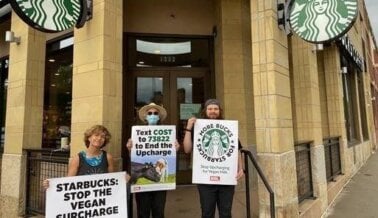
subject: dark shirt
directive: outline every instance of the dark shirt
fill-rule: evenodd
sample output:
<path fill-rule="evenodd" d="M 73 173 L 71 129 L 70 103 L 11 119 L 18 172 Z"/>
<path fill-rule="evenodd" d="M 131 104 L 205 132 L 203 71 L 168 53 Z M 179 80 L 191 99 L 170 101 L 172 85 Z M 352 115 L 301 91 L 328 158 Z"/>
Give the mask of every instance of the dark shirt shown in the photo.
<path fill-rule="evenodd" d="M 108 173 L 108 167 L 107 154 L 104 150 L 103 152 L 103 156 L 101 161 L 97 166 L 93 166 L 88 164 L 85 157 L 83 153 L 78 153 L 79 157 L 79 168 L 77 174 L 78 175 L 90 175 L 97 174 Z"/>

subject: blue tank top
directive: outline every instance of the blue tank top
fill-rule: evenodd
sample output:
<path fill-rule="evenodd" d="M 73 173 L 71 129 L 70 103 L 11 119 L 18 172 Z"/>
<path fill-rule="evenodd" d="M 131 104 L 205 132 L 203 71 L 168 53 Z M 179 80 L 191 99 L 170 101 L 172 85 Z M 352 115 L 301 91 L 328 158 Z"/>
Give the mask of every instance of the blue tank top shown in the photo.
<path fill-rule="evenodd" d="M 97 174 L 108 173 L 108 168 L 107 153 L 104 151 L 102 151 L 102 153 L 98 159 L 101 158 L 98 162 L 96 161 L 88 161 L 86 157 L 86 153 L 84 152 L 82 152 L 78 153 L 79 157 L 79 168 L 77 174 L 78 175 L 88 175 Z"/>

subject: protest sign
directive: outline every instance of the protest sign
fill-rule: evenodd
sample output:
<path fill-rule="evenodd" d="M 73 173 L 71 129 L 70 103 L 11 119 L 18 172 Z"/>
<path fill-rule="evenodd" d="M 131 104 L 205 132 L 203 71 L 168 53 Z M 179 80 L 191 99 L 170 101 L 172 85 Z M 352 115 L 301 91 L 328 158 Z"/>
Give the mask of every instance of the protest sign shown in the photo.
<path fill-rule="evenodd" d="M 127 218 L 127 197 L 125 172 L 118 172 L 116 173 L 111 173 L 90 175 L 59 178 L 49 179 L 49 187 L 46 191 L 46 217 L 66 218 L 71 217 L 84 217 L 88 218 L 93 217 L 98 217 Z"/>
<path fill-rule="evenodd" d="M 197 119 L 194 126 L 193 153 L 193 165 L 192 182 L 199 184 L 212 184 L 233 185 L 237 185 L 236 174 L 237 176 L 238 153 L 238 121 L 203 119 Z"/>
<path fill-rule="evenodd" d="M 150 191 L 175 189 L 176 185 L 176 151 L 175 147 L 176 135 L 176 126 L 151 125 L 146 126 L 132 126 L 132 138 L 133 146 L 131 152 L 131 178 L 130 180 L 132 193 Z"/>

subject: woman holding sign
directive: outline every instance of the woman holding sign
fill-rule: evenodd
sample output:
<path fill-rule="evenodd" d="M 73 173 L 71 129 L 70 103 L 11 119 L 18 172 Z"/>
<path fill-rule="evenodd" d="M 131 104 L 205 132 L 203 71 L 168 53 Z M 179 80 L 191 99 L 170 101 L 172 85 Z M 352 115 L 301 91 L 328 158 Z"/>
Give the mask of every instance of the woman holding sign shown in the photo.
<path fill-rule="evenodd" d="M 219 218 L 231 218 L 232 205 L 235 187 L 234 185 L 205 184 L 198 184 L 198 189 L 200 197 L 200 201 L 202 214 L 202 218 L 215 218 L 215 210 L 217 206 L 219 213 Z M 214 99 L 210 99 L 205 102 L 203 112 L 202 110 L 201 117 L 203 119 L 210 119 L 219 120 L 223 119 L 222 109 L 221 109 L 219 100 Z M 224 151 L 222 145 L 222 140 L 218 132 L 213 131 L 208 141 L 209 147 L 208 151 L 212 154 L 219 159 L 223 156 Z M 196 117 L 193 117 L 188 120 L 185 134 L 183 144 L 184 142 L 184 149 L 186 153 L 191 153 L 193 150 L 193 128 L 196 121 Z M 244 174 L 242 166 L 242 161 L 240 151 L 237 155 L 237 161 L 238 159 L 237 167 L 236 180 L 240 179 Z M 239 149 L 241 149 L 240 141 L 239 143 Z"/>
<path fill-rule="evenodd" d="M 138 218 L 150 218 L 151 213 L 153 218 L 163 218 L 166 200 L 166 190 L 162 190 L 158 191 L 153 191 L 141 192 L 135 193 L 135 195 L 137 206 L 137 210 Z M 143 164 L 143 170 L 140 172 L 137 170 L 139 166 L 135 165 L 136 166 L 131 165 L 132 169 L 130 182 L 133 184 L 137 181 L 139 177 L 144 177 L 152 181 L 157 183 L 163 181 L 163 183 L 167 175 L 166 172 L 168 162 L 164 158 L 160 158 L 155 164 Z M 151 103 L 150 104 L 143 106 L 138 112 L 140 120 L 149 125 L 158 125 L 167 118 L 167 113 L 164 107 Z M 151 129 L 139 132 L 140 136 L 157 137 L 161 137 L 155 135 L 152 130 Z M 133 146 L 133 143 L 131 139 L 129 139 L 126 146 L 130 152 Z M 153 146 L 152 145 L 149 152 L 159 152 L 159 149 Z M 176 151 L 180 147 L 176 139 L 175 145 Z"/>
<path fill-rule="evenodd" d="M 84 142 L 87 149 L 78 153 L 78 155 L 75 155 L 69 163 L 67 176 L 89 175 L 94 174 L 107 173 L 114 172 L 114 167 L 112 155 L 102 149 L 110 142 L 111 135 L 107 128 L 101 125 L 95 125 L 85 131 L 84 136 Z M 47 179 L 43 181 L 43 186 L 46 190 L 49 186 L 49 183 Z"/>

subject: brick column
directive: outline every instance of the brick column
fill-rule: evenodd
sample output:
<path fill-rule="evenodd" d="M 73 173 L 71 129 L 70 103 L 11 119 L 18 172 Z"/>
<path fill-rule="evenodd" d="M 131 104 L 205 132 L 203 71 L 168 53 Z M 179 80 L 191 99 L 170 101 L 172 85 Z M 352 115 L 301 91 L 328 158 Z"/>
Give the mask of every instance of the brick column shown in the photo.
<path fill-rule="evenodd" d="M 223 102 L 225 110 L 225 115 L 227 119 L 235 119 L 239 121 L 239 136 L 245 145 L 256 143 L 254 135 L 250 133 L 254 130 L 253 115 L 252 73 L 251 42 L 251 36 L 250 7 L 246 1 L 238 0 L 229 1 L 225 0 L 220 0 L 216 4 L 217 11 L 216 15 L 217 19 L 217 35 L 215 39 L 215 55 L 216 91 L 217 97 Z"/>
<path fill-rule="evenodd" d="M 17 217 L 24 214 L 25 206 L 25 157 L 23 154 L 23 149 L 28 148 L 40 148 L 42 139 L 42 124 L 44 85 L 45 53 L 45 34 L 28 27 L 15 13 L 12 13 L 11 28 L 15 35 L 21 37 L 21 42 L 18 46 L 15 42 L 10 45 L 9 60 L 8 92 L 6 114 L 4 155 L 2 159 L 1 182 L 1 217 Z"/>
<path fill-rule="evenodd" d="M 278 28 L 276 12 L 276 1 L 251 1 L 252 39 L 253 78 L 255 113 L 257 150 L 260 163 L 267 178 L 275 193 L 276 217 L 298 217 L 297 181 L 295 159 L 293 136 L 293 125 L 290 87 L 288 47 L 286 34 Z M 259 185 L 259 200 L 260 206 L 259 217 L 270 217 L 269 202 L 268 193 L 261 182 Z"/>
<path fill-rule="evenodd" d="M 255 130 L 253 97 L 252 62 L 251 27 L 251 18 L 249 1 L 237 0 L 222 0 L 216 1 L 217 35 L 214 40 L 215 46 L 215 68 L 216 90 L 216 96 L 224 103 L 225 115 L 226 119 L 231 119 L 238 120 L 239 126 L 239 137 L 244 148 L 251 150 L 257 150 L 251 146 L 256 144 Z M 257 184 L 256 176 L 252 178 L 252 171 L 251 169 L 250 184 L 251 189 L 250 192 L 252 202 L 258 202 Z M 245 202 L 245 186 L 242 179 L 237 187 L 234 201 Z M 258 211 L 257 204 L 251 204 L 252 210 L 254 212 Z"/>
<path fill-rule="evenodd" d="M 294 97 L 294 132 L 294 137 L 295 141 L 314 141 L 311 145 L 312 183 L 314 191 L 314 194 L 321 203 L 321 210 L 322 212 L 326 210 L 328 204 L 327 195 L 327 185 L 325 167 L 324 147 L 323 142 L 322 123 L 320 98 L 319 75 L 317 51 L 313 50 L 313 44 L 308 43 L 298 37 L 294 36 L 291 39 L 292 69 L 292 81 Z M 322 66 L 320 69 L 323 70 Z"/>
<path fill-rule="evenodd" d="M 108 128 L 112 135 L 111 141 L 106 150 L 110 152 L 115 158 L 117 167 L 121 167 L 121 136 L 122 120 L 121 116 L 122 108 L 122 61 L 123 13 L 123 1 L 115 1 L 93 0 L 93 19 L 86 23 L 84 27 L 79 29 L 74 29 L 74 53 L 72 111 L 71 156 L 75 155 L 85 148 L 83 140 L 83 135 L 84 131 L 93 125 L 98 124 L 104 125 Z"/>

